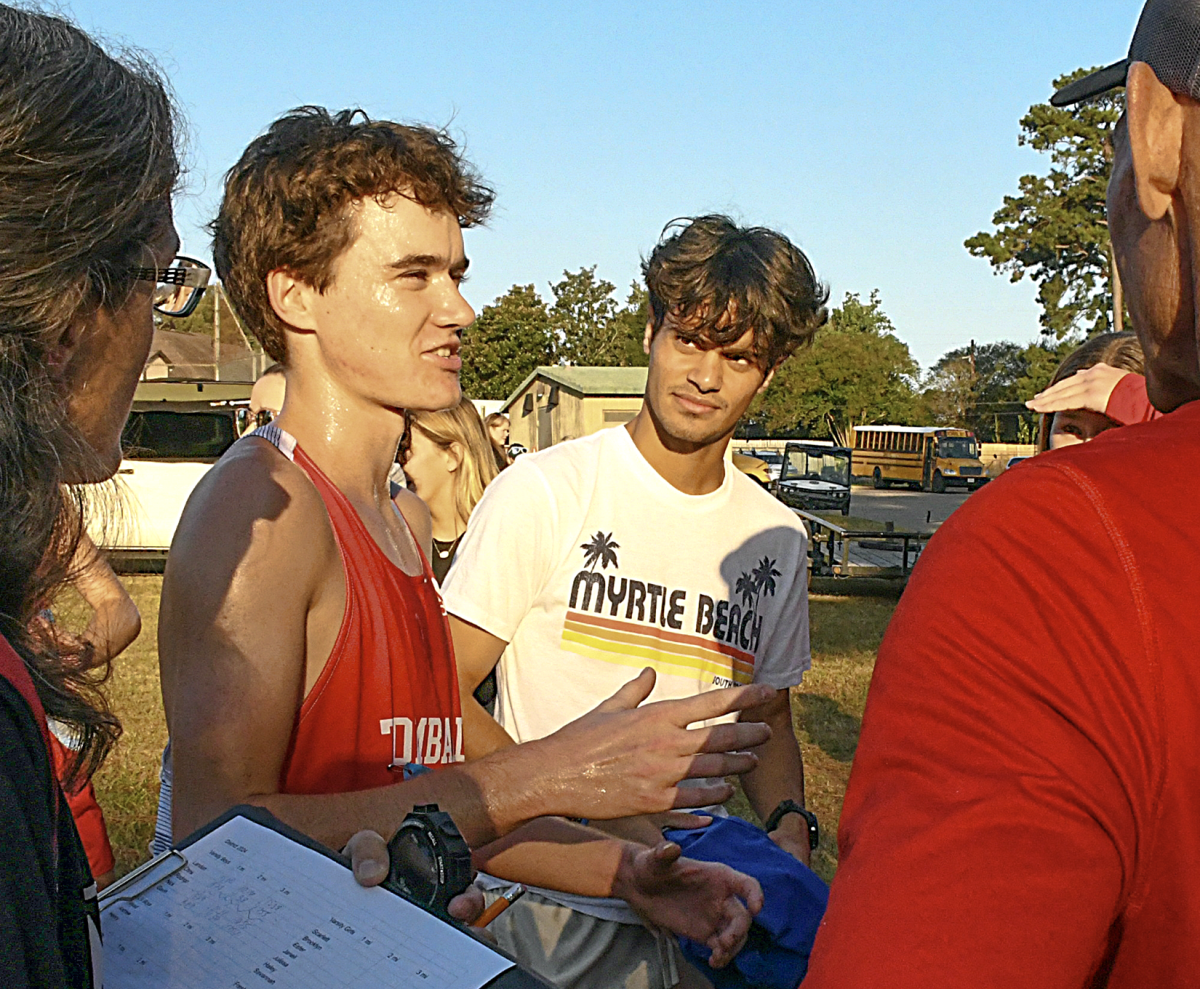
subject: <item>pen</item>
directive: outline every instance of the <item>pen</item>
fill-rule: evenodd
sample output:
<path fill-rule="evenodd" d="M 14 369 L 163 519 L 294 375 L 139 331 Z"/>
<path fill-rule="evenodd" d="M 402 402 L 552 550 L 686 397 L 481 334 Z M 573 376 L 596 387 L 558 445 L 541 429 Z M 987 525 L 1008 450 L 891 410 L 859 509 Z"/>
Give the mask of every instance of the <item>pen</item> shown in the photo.
<path fill-rule="evenodd" d="M 479 928 L 485 928 L 527 891 L 525 886 L 519 882 L 509 888 L 486 909 L 476 920 L 472 926 Z"/>

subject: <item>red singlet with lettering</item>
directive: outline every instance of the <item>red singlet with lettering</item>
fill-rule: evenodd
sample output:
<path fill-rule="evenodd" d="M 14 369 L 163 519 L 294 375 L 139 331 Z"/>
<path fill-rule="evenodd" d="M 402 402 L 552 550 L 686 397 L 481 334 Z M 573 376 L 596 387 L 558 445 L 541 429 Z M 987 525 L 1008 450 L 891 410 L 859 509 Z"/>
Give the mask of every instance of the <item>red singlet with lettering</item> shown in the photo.
<path fill-rule="evenodd" d="M 422 573 L 412 577 L 393 564 L 375 542 L 351 504 L 288 434 L 268 426 L 255 433 L 272 442 L 308 474 L 325 504 L 343 561 L 347 599 L 340 630 L 326 665 L 301 706 L 281 773 L 280 792 L 309 794 L 354 791 L 400 782 L 406 765 L 436 768 L 462 760 L 462 723 L 456 670 L 446 616 L 427 561 L 421 552 Z"/>

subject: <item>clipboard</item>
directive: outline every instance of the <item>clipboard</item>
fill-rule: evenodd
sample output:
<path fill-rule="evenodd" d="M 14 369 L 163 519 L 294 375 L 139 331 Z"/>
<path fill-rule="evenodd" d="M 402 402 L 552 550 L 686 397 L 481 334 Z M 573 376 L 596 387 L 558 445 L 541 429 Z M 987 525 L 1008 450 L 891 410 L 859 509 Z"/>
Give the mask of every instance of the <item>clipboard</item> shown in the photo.
<path fill-rule="evenodd" d="M 364 890 L 345 875 L 351 861 L 288 826 L 261 807 L 237 806 L 104 890 L 99 899 L 104 939 L 104 989 L 139 989 L 143 986 L 227 989 L 308 989 L 349 986 L 412 986 L 421 989 L 554 989 L 551 984 L 519 965 L 509 954 L 470 933 L 466 925 L 441 918 L 395 893 L 379 888 Z"/>

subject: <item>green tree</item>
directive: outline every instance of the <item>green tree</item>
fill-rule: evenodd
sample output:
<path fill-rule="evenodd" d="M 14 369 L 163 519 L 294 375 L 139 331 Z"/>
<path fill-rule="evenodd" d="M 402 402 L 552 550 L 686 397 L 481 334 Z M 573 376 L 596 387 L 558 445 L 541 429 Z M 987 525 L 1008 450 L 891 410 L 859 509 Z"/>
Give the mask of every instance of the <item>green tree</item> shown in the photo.
<path fill-rule="evenodd" d="M 650 318 L 649 296 L 647 290 L 635 281 L 630 284 L 630 292 L 625 304 L 613 317 L 614 361 L 616 366 L 640 367 L 648 366 L 649 358 L 643 347 L 645 329 Z"/>
<path fill-rule="evenodd" d="M 768 390 L 756 405 L 755 414 L 771 431 L 803 430 L 813 434 L 845 440 L 851 426 L 872 423 L 908 423 L 914 411 L 916 379 L 919 369 L 906 344 L 895 335 L 895 328 L 883 309 L 877 289 L 865 303 L 858 294 L 847 293 L 841 306 L 833 311 L 829 325 L 817 333 L 812 346 L 799 351 L 778 370 Z"/>
<path fill-rule="evenodd" d="M 1059 364 L 1076 346 L 1075 342 L 1067 340 L 1048 345 L 1041 343 L 1030 344 L 1023 352 L 1024 368 L 1014 387 L 1016 401 L 1024 402 L 1048 386 Z"/>
<path fill-rule="evenodd" d="M 995 343 L 953 349 L 942 356 L 929 371 L 920 399 L 920 418 L 939 424 L 970 428 L 982 442 L 1012 441 L 1033 426 L 1036 416 L 1024 410 L 1022 403 L 1047 385 L 1061 357 L 1075 345 L 1071 341 L 1049 345 L 1039 342 L 1026 345 L 1001 340 Z"/>
<path fill-rule="evenodd" d="M 463 334 L 462 349 L 463 365 L 460 378 L 464 393 L 472 398 L 489 399 L 505 399 L 537 366 L 553 363 L 553 344 L 550 319 L 545 303 L 532 285 L 514 285 L 506 294 L 484 308 L 475 321 Z"/>
<path fill-rule="evenodd" d="M 648 359 L 643 350 L 644 329 L 649 317 L 648 292 L 636 282 L 631 283 L 629 295 L 624 305 L 617 300 L 613 283 L 596 277 L 596 265 L 574 272 L 564 271 L 562 280 L 550 287 L 555 301 L 549 312 L 554 342 L 556 363 L 577 366 L 647 366 Z"/>
<path fill-rule="evenodd" d="M 975 412 L 977 401 L 978 376 L 969 357 L 952 351 L 939 360 L 929 372 L 919 401 L 920 417 L 934 424 L 961 427 L 967 427 Z"/>
<path fill-rule="evenodd" d="M 1120 329 L 1124 322 L 1124 309 L 1105 216 L 1105 194 L 1114 156 L 1112 134 L 1123 108 L 1124 94 L 1106 95 L 1070 109 L 1037 104 L 1020 120 L 1019 144 L 1049 155 L 1050 167 L 1048 175 L 1025 175 L 1018 180 L 1018 195 L 1005 197 L 1003 205 L 993 216 L 996 233 L 980 232 L 964 242 L 970 254 L 987 259 L 998 273 L 1005 272 L 1014 283 L 1028 275 L 1037 285 L 1043 334 L 1059 339 Z M 1093 71 L 1082 68 L 1053 82 L 1056 89 Z"/>
<path fill-rule="evenodd" d="M 169 317 L 156 314 L 155 318 L 161 328 L 168 331 L 199 333 L 212 336 L 214 328 L 214 302 L 217 294 L 211 286 L 205 292 L 193 313 L 186 317 Z M 227 301 L 222 300 L 222 319 L 226 316 Z"/>
<path fill-rule="evenodd" d="M 551 328 L 556 342 L 557 363 L 580 366 L 610 366 L 615 364 L 621 350 L 616 319 L 620 305 L 614 295 L 616 285 L 606 280 L 596 278 L 594 265 L 575 272 L 564 271 L 562 280 L 551 286 L 554 302 L 550 309 Z"/>

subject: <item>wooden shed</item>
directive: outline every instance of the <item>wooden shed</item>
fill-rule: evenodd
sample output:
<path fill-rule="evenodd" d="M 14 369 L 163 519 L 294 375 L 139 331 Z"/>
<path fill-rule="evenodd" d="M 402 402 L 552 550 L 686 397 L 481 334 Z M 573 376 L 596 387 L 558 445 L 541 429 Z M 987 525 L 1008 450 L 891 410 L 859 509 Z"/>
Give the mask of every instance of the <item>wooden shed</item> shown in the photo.
<path fill-rule="evenodd" d="M 647 379 L 647 368 L 541 366 L 530 374 L 505 402 L 500 410 L 510 417 L 510 442 L 522 444 L 532 451 L 544 449 L 557 443 L 631 421 L 640 409 Z"/>

